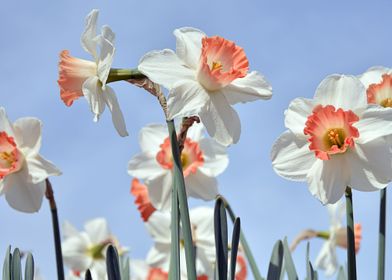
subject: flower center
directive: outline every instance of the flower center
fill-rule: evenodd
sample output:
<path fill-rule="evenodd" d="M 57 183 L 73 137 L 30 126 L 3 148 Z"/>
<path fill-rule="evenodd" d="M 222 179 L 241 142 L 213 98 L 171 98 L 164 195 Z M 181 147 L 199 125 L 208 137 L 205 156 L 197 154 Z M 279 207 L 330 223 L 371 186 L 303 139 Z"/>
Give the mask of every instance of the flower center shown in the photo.
<path fill-rule="evenodd" d="M 314 108 L 312 115 L 309 116 L 305 125 L 304 134 L 309 136 L 308 141 L 310 142 L 309 149 L 315 152 L 316 157 L 323 160 L 329 160 L 331 155 L 335 154 L 344 153 L 350 147 L 354 147 L 354 138 L 359 138 L 359 132 L 352 124 L 360 119 L 351 110 L 345 111 L 341 109 L 336 110 L 334 106 L 330 105 L 324 106 L 320 105 Z"/>
<path fill-rule="evenodd" d="M 103 253 L 105 248 L 110 244 L 114 243 L 111 241 L 113 240 L 107 239 L 98 244 L 95 244 L 91 246 L 87 249 L 86 254 L 88 255 L 95 260 L 100 260 L 105 258 Z"/>
<path fill-rule="evenodd" d="M 5 131 L 0 132 L 0 179 L 2 179 L 6 176 L 12 173 L 19 171 L 22 166 L 23 160 L 23 156 L 17 148 L 16 144 L 13 138 L 9 136 Z"/>
<path fill-rule="evenodd" d="M 198 167 L 202 166 L 204 162 L 203 154 L 197 142 L 193 141 L 187 137 L 184 143 L 184 148 L 181 155 L 181 162 L 185 178 L 191 173 L 195 173 Z M 161 146 L 160 144 L 161 150 L 156 154 L 156 159 L 161 166 L 165 169 L 173 169 L 173 161 L 171 147 L 169 138 L 166 138 Z"/>
<path fill-rule="evenodd" d="M 367 99 L 368 103 L 373 104 L 378 104 L 384 107 L 392 107 L 392 75 L 384 74 L 382 77 L 382 81 L 379 83 L 370 85 L 367 90 Z"/>
<path fill-rule="evenodd" d="M 212 37 L 204 37 L 202 40 L 202 47 L 197 76 L 198 81 L 203 85 L 203 87 L 209 91 L 216 91 L 228 85 L 235 79 L 245 77 L 248 71 L 249 64 L 244 51 L 241 47 L 235 45 L 234 42 L 230 41 L 218 36 Z"/>

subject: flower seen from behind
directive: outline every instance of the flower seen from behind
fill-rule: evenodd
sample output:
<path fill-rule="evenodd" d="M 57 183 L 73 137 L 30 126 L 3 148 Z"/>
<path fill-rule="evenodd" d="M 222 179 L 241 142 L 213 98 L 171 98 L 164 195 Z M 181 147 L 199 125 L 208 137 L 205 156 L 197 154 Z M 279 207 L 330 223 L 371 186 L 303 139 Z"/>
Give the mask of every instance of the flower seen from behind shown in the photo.
<path fill-rule="evenodd" d="M 61 171 L 50 162 L 43 158 L 39 153 L 41 146 L 41 133 L 42 125 L 41 121 L 35 118 L 27 117 L 18 119 L 13 124 L 9 121 L 4 108 L 0 107 L 0 195 L 4 195 L 9 205 L 16 210 L 24 212 L 36 212 L 40 209 L 46 188 L 46 184 L 45 180 L 50 176 L 54 176 L 61 175 Z"/>
<path fill-rule="evenodd" d="M 186 27 L 174 30 L 176 41 L 176 53 L 169 49 L 149 52 L 140 61 L 138 69 L 154 82 L 162 85 L 170 90 L 168 98 L 169 118 L 199 115 L 209 134 L 222 144 L 226 146 L 238 142 L 241 130 L 240 122 L 237 112 L 230 106 L 237 103 L 254 101 L 260 99 L 269 99 L 272 94 L 271 87 L 262 75 L 255 71 L 248 73 L 249 63 L 244 50 L 233 42 L 218 36 L 208 37 L 200 30 L 193 28 Z"/>
<path fill-rule="evenodd" d="M 142 152 L 131 159 L 128 166 L 128 172 L 130 175 L 140 179 L 147 185 L 152 204 L 159 209 L 170 209 L 171 193 L 173 173 L 173 162 L 171 148 L 166 125 L 152 124 L 143 128 L 140 133 L 139 140 Z M 184 144 L 184 148 L 181 155 L 181 159 L 184 175 L 187 195 L 193 197 L 205 200 L 213 200 L 218 193 L 217 182 L 215 177 L 224 171 L 228 164 L 228 159 L 225 147 L 210 138 L 204 138 L 203 133 L 203 126 L 200 124 L 194 124 L 189 130 Z"/>
<path fill-rule="evenodd" d="M 110 28 L 106 25 L 102 27 L 101 34 L 96 34 L 98 10 L 92 10 L 86 18 L 86 26 L 81 38 L 81 44 L 85 51 L 92 55 L 94 61 L 89 61 L 73 57 L 70 55 L 69 51 L 65 50 L 60 53 L 59 72 L 59 76 L 58 83 L 60 87 L 60 97 L 67 106 L 71 106 L 75 100 L 82 96 L 85 97 L 94 116 L 94 121 L 97 121 L 107 105 L 112 114 L 112 120 L 115 127 L 120 136 L 128 136 L 124 119 L 115 94 L 112 88 L 106 85 L 112 63 L 115 50 L 114 43 L 115 35 Z"/>
<path fill-rule="evenodd" d="M 282 134 L 274 144 L 271 156 L 274 169 L 278 174 L 288 179 L 308 182 L 310 192 L 324 204 L 337 202 L 342 196 L 347 186 L 362 191 L 373 191 L 385 188 L 392 177 L 392 156 L 390 146 L 385 136 L 392 134 L 392 113 L 380 107 L 368 105 L 365 88 L 358 78 L 353 76 L 331 75 L 321 82 L 313 99 L 298 98 L 292 101 L 285 113 L 285 124 L 288 130 Z"/>

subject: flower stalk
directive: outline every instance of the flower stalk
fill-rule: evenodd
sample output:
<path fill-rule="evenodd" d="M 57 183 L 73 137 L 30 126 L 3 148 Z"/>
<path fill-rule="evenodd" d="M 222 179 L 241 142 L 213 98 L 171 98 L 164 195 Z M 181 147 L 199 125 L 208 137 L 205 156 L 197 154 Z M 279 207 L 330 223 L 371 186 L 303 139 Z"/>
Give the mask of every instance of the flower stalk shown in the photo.
<path fill-rule="evenodd" d="M 57 272 L 57 276 L 58 280 L 64 280 L 64 272 L 63 261 L 61 243 L 60 233 L 56 202 L 55 201 L 53 189 L 49 179 L 46 179 L 46 190 L 45 195 L 49 202 L 52 218 L 53 231 L 55 247 L 56 258 Z"/>
<path fill-rule="evenodd" d="M 356 280 L 357 279 L 356 272 L 356 265 L 355 244 L 354 225 L 353 208 L 352 195 L 352 191 L 350 187 L 346 187 L 345 193 L 346 201 L 346 209 L 347 231 L 347 242 L 348 246 L 347 251 L 348 276 L 348 279 L 352 280 Z"/>
<path fill-rule="evenodd" d="M 124 80 L 137 79 L 142 79 L 146 76 L 136 69 L 121 69 L 111 68 L 109 74 L 108 78 L 106 82 L 107 83 L 115 82 Z"/>
<path fill-rule="evenodd" d="M 380 203 L 379 232 L 378 253 L 378 280 L 384 280 L 385 278 L 385 253 L 386 221 L 386 205 L 387 189 L 385 188 L 380 191 Z"/>
<path fill-rule="evenodd" d="M 240 232 L 240 244 L 242 245 L 245 254 L 250 266 L 255 280 L 261 280 L 263 279 L 261 275 L 258 267 L 255 260 L 249 245 L 244 234 L 242 230 Z M 233 223 L 235 222 L 237 216 L 235 214 L 227 200 L 221 195 L 218 195 L 218 198 L 221 199 Z"/>
<path fill-rule="evenodd" d="M 176 185 L 178 196 L 181 224 L 182 222 L 182 231 L 184 240 L 186 261 L 187 273 L 189 280 L 196 280 L 195 255 L 193 244 L 189 214 L 187 198 L 183 173 L 182 168 L 181 159 L 174 122 L 172 119 L 167 122 L 172 151 L 173 163 L 174 163 L 173 170 L 174 176 L 173 185 Z M 180 269 L 178 266 L 178 270 Z"/>

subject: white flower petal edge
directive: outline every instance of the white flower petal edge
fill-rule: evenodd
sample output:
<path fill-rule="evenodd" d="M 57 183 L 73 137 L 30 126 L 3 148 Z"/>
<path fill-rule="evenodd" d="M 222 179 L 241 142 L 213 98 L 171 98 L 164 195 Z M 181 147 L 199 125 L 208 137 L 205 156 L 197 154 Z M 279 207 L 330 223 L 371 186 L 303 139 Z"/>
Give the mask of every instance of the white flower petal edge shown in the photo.
<path fill-rule="evenodd" d="M 366 89 L 357 77 L 353 76 L 349 76 L 336 74 L 333 74 L 324 79 L 320 84 L 317 89 L 314 98 L 315 103 L 323 105 L 332 105 L 336 108 L 341 108 L 345 110 L 351 110 L 358 115 L 368 106 L 367 102 L 366 93 Z"/>
<path fill-rule="evenodd" d="M 81 39 L 81 44 L 85 51 L 89 53 L 95 58 L 97 58 L 96 47 L 96 28 L 99 11 L 97 9 L 93 9 L 87 16 L 85 20 L 85 29 L 82 34 Z"/>
<path fill-rule="evenodd" d="M 251 102 L 260 99 L 266 100 L 272 98 L 272 88 L 268 81 L 265 78 L 265 77 L 256 71 L 253 71 L 246 76 L 242 78 L 238 78 L 230 84 L 221 90 L 230 104 L 233 105 L 239 103 Z"/>
<path fill-rule="evenodd" d="M 297 135 L 297 137 L 301 137 L 305 138 L 304 132 L 305 124 L 307 120 L 307 117 L 311 115 L 313 110 L 316 105 L 314 101 L 310 99 L 301 98 L 297 98 L 290 102 L 288 109 L 285 112 L 285 125 L 289 130 Z"/>
<path fill-rule="evenodd" d="M 165 49 L 160 51 L 152 51 L 144 55 L 139 61 L 138 70 L 149 77 L 154 83 L 160 84 L 169 89 L 169 90 L 173 88 L 175 83 L 182 80 L 190 80 L 190 81 L 194 80 L 194 71 L 187 67 L 179 57 L 175 53 L 175 52 L 169 49 Z"/>
<path fill-rule="evenodd" d="M 367 88 L 372 84 L 378 83 L 382 81 L 382 75 L 385 74 L 392 74 L 392 69 L 384 67 L 385 66 L 376 66 L 369 68 L 366 72 L 361 75 L 357 76 L 364 85 L 366 89 Z"/>
<path fill-rule="evenodd" d="M 309 145 L 308 141 L 304 138 L 297 138 L 291 131 L 286 131 L 277 139 L 272 148 L 271 155 L 272 164 L 276 172 L 281 176 L 288 179 L 295 181 L 305 181 L 308 173 L 310 169 L 316 160 L 314 153 L 309 150 Z"/>
<path fill-rule="evenodd" d="M 332 241 L 328 240 L 323 245 L 321 250 L 316 259 L 315 263 L 316 267 L 320 269 L 325 271 L 326 276 L 331 276 L 336 272 L 338 268 L 338 264 L 336 252 L 336 248 Z"/>
<path fill-rule="evenodd" d="M 179 58 L 188 66 L 193 69 L 196 70 L 198 66 L 201 53 L 201 44 L 202 38 L 206 36 L 206 34 L 200 30 L 195 28 L 189 27 L 184 27 L 175 30 L 173 32 L 176 38 L 176 53 Z"/>

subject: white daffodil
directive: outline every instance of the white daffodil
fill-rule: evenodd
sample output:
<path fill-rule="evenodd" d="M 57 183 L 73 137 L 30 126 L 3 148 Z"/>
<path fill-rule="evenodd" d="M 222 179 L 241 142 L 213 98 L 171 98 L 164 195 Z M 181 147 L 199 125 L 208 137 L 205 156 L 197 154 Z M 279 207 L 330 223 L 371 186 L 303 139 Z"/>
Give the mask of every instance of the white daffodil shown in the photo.
<path fill-rule="evenodd" d="M 213 279 L 214 271 L 215 256 L 214 223 L 213 224 L 214 209 L 205 207 L 199 207 L 190 210 L 190 219 L 192 230 L 192 235 L 196 253 L 196 272 L 199 279 Z M 164 273 L 169 271 L 171 243 L 171 237 L 170 228 L 171 220 L 170 212 L 165 212 L 155 211 L 149 218 L 145 224 L 147 229 L 154 240 L 154 244 L 147 256 L 146 261 L 151 267 L 160 268 Z M 187 273 L 185 255 L 185 250 L 184 246 L 180 246 L 181 268 L 181 278 L 185 280 L 187 277 Z"/>
<path fill-rule="evenodd" d="M 392 162 L 391 148 L 384 137 L 392 134 L 392 111 L 376 106 L 368 106 L 364 86 L 355 76 L 331 75 L 321 82 L 313 99 L 298 98 L 292 101 L 285 113 L 285 124 L 288 130 L 282 134 L 273 146 L 271 156 L 274 169 L 281 176 L 291 180 L 304 181 L 308 182 L 310 192 L 324 204 L 337 202 L 342 196 L 347 186 L 360 191 L 373 191 L 385 188 L 392 178 Z"/>
<path fill-rule="evenodd" d="M 124 119 L 115 94 L 112 88 L 106 85 L 112 63 L 115 50 L 114 43 L 115 35 L 110 28 L 106 25 L 102 27 L 101 34 L 97 35 L 96 31 L 98 14 L 98 10 L 92 10 L 86 18 L 86 26 L 81 38 L 82 47 L 93 57 L 94 61 L 88 61 L 70 56 L 69 51 L 65 50 L 60 53 L 59 72 L 59 78 L 58 83 L 60 87 L 60 94 L 61 98 L 67 106 L 71 106 L 74 100 L 78 99 L 79 97 L 84 96 L 89 104 L 91 110 L 94 115 L 94 121 L 97 121 L 107 105 L 112 114 L 112 121 L 119 135 L 124 137 L 128 135 L 126 128 Z M 99 49 L 99 54 L 96 50 Z"/>
<path fill-rule="evenodd" d="M 153 124 L 145 127 L 141 130 L 139 138 L 142 153 L 136 156 L 129 161 L 128 172 L 130 175 L 143 180 L 147 185 L 151 200 L 154 206 L 160 209 L 170 209 L 171 194 L 173 171 L 172 173 L 173 163 L 170 142 L 166 126 L 157 124 Z M 221 145 L 212 139 L 203 137 L 203 126 L 200 124 L 194 124 L 189 130 L 184 145 L 181 158 L 185 181 L 187 195 L 205 200 L 213 200 L 218 193 L 217 182 L 215 177 L 224 171 L 228 164 L 228 159 L 225 147 Z"/>
<path fill-rule="evenodd" d="M 71 270 L 71 273 L 74 277 L 83 276 L 88 268 L 97 278 L 93 278 L 98 280 L 103 279 L 107 279 L 105 258 L 107 246 L 111 244 L 116 247 L 120 255 L 124 253 L 126 249 L 121 247 L 120 246 L 116 238 L 111 234 L 105 219 L 101 218 L 96 218 L 85 223 L 83 232 L 79 232 L 68 222 L 64 222 L 63 229 L 64 240 L 62 243 L 62 250 L 64 262 Z"/>
<path fill-rule="evenodd" d="M 39 153 L 41 145 L 41 131 L 42 125 L 41 121 L 35 118 L 27 117 L 18 119 L 12 124 L 9 120 L 3 107 L 0 107 L 0 195 L 4 195 L 9 205 L 16 210 L 24 212 L 36 212 L 40 209 L 46 188 L 46 184 L 45 180 L 50 176 L 61 175 L 61 171 L 50 162 L 43 158 Z"/>
<path fill-rule="evenodd" d="M 208 37 L 200 30 L 193 28 L 186 27 L 174 30 L 176 41 L 176 52 L 169 49 L 149 52 L 140 60 L 138 69 L 154 82 L 162 85 L 170 90 L 168 98 L 169 118 L 199 115 L 209 134 L 222 144 L 226 146 L 238 142 L 241 130 L 240 122 L 237 112 L 230 106 L 237 103 L 254 101 L 258 99 L 269 99 L 272 94 L 271 87 L 262 75 L 255 71 L 248 73 L 249 65 L 247 58 L 243 49 L 230 41 L 218 36 Z"/>
<path fill-rule="evenodd" d="M 366 89 L 367 100 L 369 104 L 377 104 L 383 107 L 392 107 L 392 69 L 387 68 L 380 66 L 376 66 L 378 67 L 373 67 L 367 70 L 366 72 L 359 76 L 360 81 L 363 83 Z"/>
<path fill-rule="evenodd" d="M 153 267 L 147 264 L 148 263 L 144 260 L 131 260 L 130 263 L 131 279 L 134 280 L 167 280 L 168 278 L 168 272 L 163 271 L 161 268 Z"/>
<path fill-rule="evenodd" d="M 316 267 L 325 271 L 326 276 L 332 276 L 338 270 L 339 266 L 337 257 L 336 252 L 336 247 L 338 246 L 343 248 L 347 248 L 347 232 L 346 228 L 342 225 L 341 221 L 343 216 L 345 212 L 345 206 L 342 200 L 339 200 L 337 203 L 326 206 L 328 210 L 330 219 L 330 228 L 328 233 L 320 232 L 317 234 L 319 238 L 320 237 L 327 239 L 323 245 L 318 256 L 317 257 L 315 263 Z M 358 253 L 362 236 L 361 235 L 361 224 L 355 224 L 354 232 L 355 238 L 355 252 Z"/>

